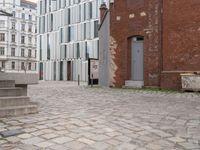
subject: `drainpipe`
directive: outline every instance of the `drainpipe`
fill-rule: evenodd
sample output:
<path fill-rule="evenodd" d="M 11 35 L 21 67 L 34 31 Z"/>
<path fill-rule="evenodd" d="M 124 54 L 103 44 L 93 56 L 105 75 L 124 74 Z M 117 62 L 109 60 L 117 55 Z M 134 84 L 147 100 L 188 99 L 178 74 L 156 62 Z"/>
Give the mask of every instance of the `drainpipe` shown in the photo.
<path fill-rule="evenodd" d="M 163 27 L 164 23 L 163 25 L 163 20 L 164 16 L 163 18 L 164 14 L 164 0 L 161 0 L 161 5 L 160 3 L 161 7 L 161 10 L 160 8 L 161 14 L 160 20 L 161 22 L 161 28 L 160 26 L 161 31 L 161 35 L 159 36 L 161 36 L 161 40 L 160 45 L 161 43 L 161 48 L 160 57 L 161 55 L 160 60 L 160 88 L 161 86 L 161 76 L 163 69 Z"/>

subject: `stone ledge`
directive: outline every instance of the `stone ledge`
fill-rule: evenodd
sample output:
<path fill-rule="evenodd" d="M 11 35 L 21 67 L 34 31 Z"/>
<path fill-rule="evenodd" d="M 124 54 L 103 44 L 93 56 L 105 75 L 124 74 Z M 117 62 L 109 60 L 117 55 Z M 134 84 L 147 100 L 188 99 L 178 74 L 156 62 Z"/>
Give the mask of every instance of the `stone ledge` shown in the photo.
<path fill-rule="evenodd" d="M 23 73 L 8 73 L 0 72 L 0 80 L 15 80 L 15 84 L 21 85 L 34 84 L 38 84 L 39 79 L 39 75 L 36 73 L 25 73 L 27 74 Z"/>

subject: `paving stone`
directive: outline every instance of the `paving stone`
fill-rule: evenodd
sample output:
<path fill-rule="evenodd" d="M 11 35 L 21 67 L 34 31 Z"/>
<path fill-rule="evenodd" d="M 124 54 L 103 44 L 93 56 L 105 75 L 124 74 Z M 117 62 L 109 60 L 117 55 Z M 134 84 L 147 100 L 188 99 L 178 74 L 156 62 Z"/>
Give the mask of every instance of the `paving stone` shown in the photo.
<path fill-rule="evenodd" d="M 50 146 L 49 149 L 54 150 L 71 150 L 71 149 L 66 147 L 62 145 L 52 145 L 54 146 Z"/>
<path fill-rule="evenodd" d="M 69 142 L 65 144 L 66 147 L 74 150 L 79 150 L 84 148 L 85 146 L 86 148 L 86 144 L 76 141 L 71 141 L 73 142 Z"/>
<path fill-rule="evenodd" d="M 95 142 L 94 144 L 90 145 L 90 146 L 96 150 L 103 150 L 110 149 L 108 148 L 112 146 L 108 144 L 103 142 Z"/>
<path fill-rule="evenodd" d="M 52 140 L 52 141 L 59 144 L 63 144 L 68 142 L 73 141 L 73 139 L 69 137 L 58 137 L 53 139 Z"/>
<path fill-rule="evenodd" d="M 32 135 L 30 134 L 24 133 L 26 134 L 22 134 L 18 136 L 19 138 L 26 139 L 32 137 Z"/>
<path fill-rule="evenodd" d="M 0 128 L 0 132 L 5 131 L 8 129 L 1 127 Z"/>
<path fill-rule="evenodd" d="M 153 143 L 148 144 L 146 147 L 148 148 L 146 149 L 155 150 L 161 150 L 163 148 L 161 146 Z"/>
<path fill-rule="evenodd" d="M 118 136 L 113 139 L 116 139 L 123 142 L 130 142 L 131 140 L 131 138 L 127 136 Z"/>
<path fill-rule="evenodd" d="M 33 138 L 26 139 L 21 141 L 22 143 L 32 145 L 39 143 L 44 141 L 45 140 L 39 137 L 31 137 Z"/>
<path fill-rule="evenodd" d="M 6 140 L 12 143 L 16 143 L 20 141 L 21 139 L 15 136 L 10 137 L 6 138 Z"/>
<path fill-rule="evenodd" d="M 9 131 L 4 131 L 0 132 L 0 135 L 3 137 L 7 137 L 14 136 L 24 133 L 23 131 L 19 130 L 7 130 Z"/>
<path fill-rule="evenodd" d="M 96 141 L 102 141 L 110 139 L 110 137 L 102 134 L 99 134 L 89 137 Z"/>
<path fill-rule="evenodd" d="M 90 145 L 95 143 L 95 141 L 85 138 L 79 138 L 78 141 L 86 144 Z"/>
<path fill-rule="evenodd" d="M 173 138 L 169 138 L 167 139 L 175 143 L 185 142 L 186 140 L 182 138 L 178 137 L 171 137 Z"/>
<path fill-rule="evenodd" d="M 109 132 L 105 133 L 105 134 L 112 137 L 120 135 L 122 135 L 122 133 L 118 132 Z"/>
<path fill-rule="evenodd" d="M 7 141 L 2 139 L 0 139 L 0 145 L 7 143 Z"/>
<path fill-rule="evenodd" d="M 41 136 L 46 139 L 51 139 L 59 136 L 57 134 L 49 133 L 50 134 L 45 134 Z"/>
<path fill-rule="evenodd" d="M 23 130 L 28 133 L 37 131 L 37 129 L 35 128 L 27 128 Z"/>
<path fill-rule="evenodd" d="M 55 145 L 55 144 L 49 141 L 46 141 L 44 142 L 33 144 L 41 148 L 45 148 L 49 147 L 53 145 Z"/>
<path fill-rule="evenodd" d="M 198 144 L 189 143 L 185 142 L 186 143 L 180 143 L 178 144 L 184 147 L 184 148 L 188 150 L 191 149 L 200 149 L 200 145 Z"/>
<path fill-rule="evenodd" d="M 124 143 L 120 145 L 117 147 L 117 150 L 134 150 L 138 147 L 137 146 L 129 143 Z"/>
<path fill-rule="evenodd" d="M 31 134 L 35 136 L 39 136 L 46 133 L 42 132 L 43 131 L 37 131 L 32 133 Z"/>
<path fill-rule="evenodd" d="M 110 140 L 106 140 L 106 142 L 114 146 L 116 146 L 122 143 L 122 142 L 117 140 L 111 139 Z"/>

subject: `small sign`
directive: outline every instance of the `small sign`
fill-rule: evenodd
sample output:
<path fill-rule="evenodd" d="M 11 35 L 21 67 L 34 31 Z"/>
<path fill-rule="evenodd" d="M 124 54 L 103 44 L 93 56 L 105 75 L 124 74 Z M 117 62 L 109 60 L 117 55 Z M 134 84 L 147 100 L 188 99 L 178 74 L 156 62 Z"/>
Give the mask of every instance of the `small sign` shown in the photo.
<path fill-rule="evenodd" d="M 99 76 L 99 60 L 97 59 L 89 58 L 88 61 L 88 85 L 93 85 L 94 83 L 94 85 L 98 84 Z"/>
<path fill-rule="evenodd" d="M 99 60 L 91 60 L 90 63 L 90 70 L 91 68 L 90 74 L 90 78 L 93 79 L 98 79 L 99 77 Z"/>

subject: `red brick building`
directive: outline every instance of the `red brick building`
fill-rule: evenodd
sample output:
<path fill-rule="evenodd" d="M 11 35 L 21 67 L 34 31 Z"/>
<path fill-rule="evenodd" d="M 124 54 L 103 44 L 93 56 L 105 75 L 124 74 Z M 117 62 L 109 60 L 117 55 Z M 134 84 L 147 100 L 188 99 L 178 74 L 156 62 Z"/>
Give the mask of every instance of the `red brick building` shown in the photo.
<path fill-rule="evenodd" d="M 181 86 L 181 80 L 180 73 L 200 71 L 200 0 L 120 0 L 116 0 L 110 3 L 109 10 L 102 6 L 101 11 L 102 22 L 99 29 L 100 39 L 100 74 L 105 71 L 103 62 L 104 56 L 101 52 L 105 49 L 104 45 L 108 44 L 109 48 L 106 54 L 108 55 L 107 70 L 109 70 L 106 74 L 109 78 L 107 85 L 111 86 L 120 87 L 126 84 L 132 84 L 138 86 L 170 88 L 174 88 L 179 89 Z M 102 40 L 105 38 L 103 34 L 106 27 L 109 28 L 109 40 Z M 100 77 L 100 83 L 105 77 Z"/>

